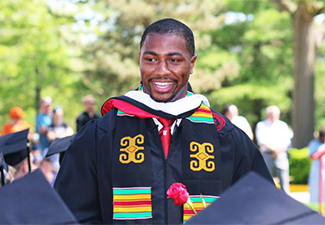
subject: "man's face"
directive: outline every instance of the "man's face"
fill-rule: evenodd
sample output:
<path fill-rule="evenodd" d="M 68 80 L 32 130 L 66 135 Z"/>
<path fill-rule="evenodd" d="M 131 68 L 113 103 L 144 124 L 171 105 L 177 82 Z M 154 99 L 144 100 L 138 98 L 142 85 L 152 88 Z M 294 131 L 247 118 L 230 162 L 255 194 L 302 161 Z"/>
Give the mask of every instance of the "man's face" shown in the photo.
<path fill-rule="evenodd" d="M 149 34 L 146 38 L 140 51 L 140 69 L 144 92 L 149 94 L 155 101 L 164 102 L 175 101 L 186 96 L 188 79 L 193 70 L 196 59 L 196 55 L 192 56 L 186 47 L 186 42 L 183 36 L 178 36 L 171 34 Z"/>
<path fill-rule="evenodd" d="M 94 112 L 95 108 L 95 102 L 91 101 L 88 101 L 84 102 L 84 104 L 86 113 L 87 112 Z"/>
<path fill-rule="evenodd" d="M 280 116 L 280 114 L 279 113 L 274 111 L 271 111 L 267 113 L 267 118 L 273 122 L 279 120 Z"/>
<path fill-rule="evenodd" d="M 42 103 L 41 105 L 41 109 L 44 114 L 49 115 L 52 111 L 52 105 L 48 103 Z"/>

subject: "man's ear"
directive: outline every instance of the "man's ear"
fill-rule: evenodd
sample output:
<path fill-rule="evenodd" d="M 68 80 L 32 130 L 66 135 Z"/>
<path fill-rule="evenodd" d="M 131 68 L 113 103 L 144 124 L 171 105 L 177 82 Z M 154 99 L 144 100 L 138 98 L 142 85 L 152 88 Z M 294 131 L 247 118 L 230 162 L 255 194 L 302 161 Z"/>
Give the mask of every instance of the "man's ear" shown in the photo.
<path fill-rule="evenodd" d="M 197 54 L 194 54 L 191 59 L 190 68 L 190 75 L 191 73 L 192 75 L 193 71 L 197 57 Z"/>
<path fill-rule="evenodd" d="M 28 161 L 27 160 L 29 159 L 25 159 L 22 163 L 21 168 L 22 172 L 27 174 L 29 172 L 28 165 Z"/>

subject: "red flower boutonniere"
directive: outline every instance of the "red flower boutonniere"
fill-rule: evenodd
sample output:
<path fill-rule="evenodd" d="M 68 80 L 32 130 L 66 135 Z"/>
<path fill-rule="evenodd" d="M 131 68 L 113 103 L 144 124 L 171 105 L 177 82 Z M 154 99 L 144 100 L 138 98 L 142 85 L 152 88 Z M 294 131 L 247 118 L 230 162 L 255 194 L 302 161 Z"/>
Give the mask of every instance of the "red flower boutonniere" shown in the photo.
<path fill-rule="evenodd" d="M 173 183 L 167 191 L 168 198 L 170 198 L 174 200 L 175 205 L 177 205 L 181 206 L 186 205 L 190 210 L 191 208 L 196 215 L 197 213 L 192 202 L 189 197 L 189 194 L 186 188 L 186 186 L 181 183 Z"/>

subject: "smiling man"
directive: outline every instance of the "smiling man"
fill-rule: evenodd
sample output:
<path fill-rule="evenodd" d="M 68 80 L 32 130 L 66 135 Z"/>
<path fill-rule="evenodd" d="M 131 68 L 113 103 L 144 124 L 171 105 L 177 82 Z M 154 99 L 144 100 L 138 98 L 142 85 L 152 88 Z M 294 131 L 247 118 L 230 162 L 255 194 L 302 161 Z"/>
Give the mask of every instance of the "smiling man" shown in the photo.
<path fill-rule="evenodd" d="M 189 76 L 192 74 L 194 65 L 196 60 L 196 56 L 194 53 L 194 44 L 189 44 L 188 48 L 186 41 L 183 36 L 171 33 L 164 34 L 150 33 L 149 36 L 146 32 L 141 44 L 140 59 L 141 80 L 142 78 L 144 92 L 149 94 L 151 98 L 158 102 L 172 102 L 177 100 L 186 96 Z"/>
<path fill-rule="evenodd" d="M 198 212 L 203 206 L 200 196 L 210 205 L 222 192 L 250 171 L 256 171 L 271 182 L 272 180 L 259 151 L 243 131 L 233 125 L 222 115 L 210 108 L 208 100 L 204 96 L 188 91 L 188 80 L 193 71 L 196 60 L 193 32 L 184 24 L 174 19 L 164 19 L 151 24 L 145 31 L 141 40 L 139 57 L 141 77 L 141 85 L 137 90 L 129 92 L 122 96 L 109 99 L 102 106 L 102 117 L 98 120 L 90 122 L 82 129 L 77 134 L 65 155 L 55 186 L 59 193 L 80 223 L 129 224 L 180 224 L 187 221 L 195 213 L 185 207 L 176 206 L 172 199 L 168 199 L 166 192 L 173 183 L 182 183 L 187 187 L 190 197 Z"/>

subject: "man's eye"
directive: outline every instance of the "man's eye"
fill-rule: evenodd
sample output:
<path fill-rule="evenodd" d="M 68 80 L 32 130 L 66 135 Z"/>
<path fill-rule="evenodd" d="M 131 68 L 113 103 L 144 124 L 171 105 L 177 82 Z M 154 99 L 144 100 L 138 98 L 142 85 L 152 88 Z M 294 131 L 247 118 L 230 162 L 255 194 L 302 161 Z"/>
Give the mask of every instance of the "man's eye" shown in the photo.
<path fill-rule="evenodd" d="M 152 62 L 157 61 L 153 58 L 146 58 L 145 60 L 149 62 Z"/>
<path fill-rule="evenodd" d="M 175 58 L 169 60 L 172 62 L 179 62 L 179 60 L 177 59 L 173 59 Z"/>

